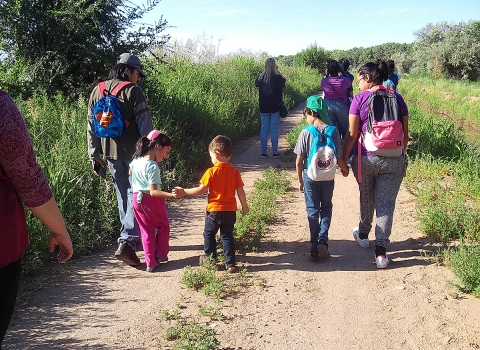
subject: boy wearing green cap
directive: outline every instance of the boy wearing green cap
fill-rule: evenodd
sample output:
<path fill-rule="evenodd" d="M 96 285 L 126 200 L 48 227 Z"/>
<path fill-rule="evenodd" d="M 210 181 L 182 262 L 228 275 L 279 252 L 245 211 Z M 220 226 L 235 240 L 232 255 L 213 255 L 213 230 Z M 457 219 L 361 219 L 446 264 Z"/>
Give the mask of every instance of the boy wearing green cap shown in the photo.
<path fill-rule="evenodd" d="M 309 178 L 307 174 L 307 160 L 311 151 L 316 153 L 316 150 L 310 150 L 315 137 L 306 129 L 303 129 L 300 133 L 294 151 L 297 155 L 296 162 L 296 167 L 298 179 L 300 184 L 299 189 L 304 193 L 308 220 L 309 224 L 311 249 L 310 254 L 310 260 L 315 262 L 329 258 L 330 254 L 328 250 L 328 231 L 330 226 L 332 213 L 332 201 L 334 186 L 334 180 L 326 181 L 315 181 Z M 313 126 L 322 134 L 329 125 L 333 125 L 328 115 L 327 104 L 321 97 L 315 95 L 309 97 L 303 113 L 308 124 Z M 343 175 L 348 177 L 349 169 L 342 157 L 343 150 L 339 131 L 335 128 L 332 137 L 335 145 L 337 161 Z"/>

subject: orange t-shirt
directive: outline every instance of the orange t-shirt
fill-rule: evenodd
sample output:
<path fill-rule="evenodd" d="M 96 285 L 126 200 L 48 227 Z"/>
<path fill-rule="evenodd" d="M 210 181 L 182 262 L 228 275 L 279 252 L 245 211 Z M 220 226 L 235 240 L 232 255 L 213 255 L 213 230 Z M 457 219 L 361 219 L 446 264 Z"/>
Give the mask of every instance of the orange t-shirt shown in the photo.
<path fill-rule="evenodd" d="M 241 188 L 245 185 L 242 180 L 238 169 L 234 168 L 230 162 L 217 162 L 215 165 L 207 170 L 200 180 L 201 184 L 209 188 L 207 211 L 210 212 L 214 212 L 237 211 L 237 202 L 235 196 L 237 189 Z"/>

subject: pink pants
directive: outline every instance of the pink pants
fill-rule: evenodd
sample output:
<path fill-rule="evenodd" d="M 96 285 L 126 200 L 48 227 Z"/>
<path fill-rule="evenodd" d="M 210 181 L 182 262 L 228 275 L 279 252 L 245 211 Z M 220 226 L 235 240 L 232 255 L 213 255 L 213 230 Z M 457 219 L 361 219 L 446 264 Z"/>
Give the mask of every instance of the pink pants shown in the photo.
<path fill-rule="evenodd" d="M 135 217 L 139 225 L 144 252 L 146 265 L 150 267 L 155 267 L 159 265 L 155 258 L 161 258 L 166 259 L 169 252 L 169 241 L 170 227 L 164 198 L 153 197 L 149 194 L 143 192 L 143 197 L 141 203 L 137 203 L 137 198 L 138 192 L 134 192 L 133 197 L 133 206 Z"/>

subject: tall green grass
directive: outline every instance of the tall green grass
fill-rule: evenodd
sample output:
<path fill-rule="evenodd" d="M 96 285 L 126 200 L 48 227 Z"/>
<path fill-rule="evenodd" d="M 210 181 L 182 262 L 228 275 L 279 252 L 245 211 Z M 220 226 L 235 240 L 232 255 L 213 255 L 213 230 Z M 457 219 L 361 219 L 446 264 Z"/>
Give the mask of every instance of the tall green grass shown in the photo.
<path fill-rule="evenodd" d="M 154 120 L 154 126 L 168 134 L 173 140 L 173 149 L 168 159 L 161 163 L 164 189 L 168 190 L 177 185 L 185 185 L 198 178 L 208 164 L 207 145 L 216 134 L 225 134 L 237 143 L 245 137 L 259 133 L 258 91 L 254 85 L 255 76 L 263 69 L 264 61 L 245 57 L 234 57 L 213 63 L 200 63 L 173 57 L 168 65 L 160 65 L 147 59 L 145 66 L 148 76 L 142 83 Z M 74 244 L 75 254 L 80 255 L 88 254 L 107 245 L 117 238 L 120 226 L 115 192 L 111 178 L 104 179 L 94 176 L 87 154 L 86 137 L 86 97 L 72 102 L 60 95 L 50 100 L 40 91 L 28 101 L 16 101 L 25 119 L 34 144 L 37 159 L 47 177 L 66 222 Z M 319 78 L 317 73 L 306 68 L 279 67 L 288 80 L 284 98 L 291 107 L 303 100 L 310 94 L 318 90 Z M 31 243 L 24 257 L 24 268 L 29 271 L 34 269 L 51 258 L 47 248 L 49 231 L 30 214 L 28 220 Z"/>
<path fill-rule="evenodd" d="M 401 79 L 400 89 L 409 107 L 409 124 L 412 141 L 408 149 L 409 165 L 406 181 L 407 188 L 417 196 L 418 216 L 421 232 L 442 242 L 460 240 L 459 246 L 445 251 L 453 271 L 460 281 L 458 285 L 465 291 L 479 296 L 480 282 L 480 266 L 477 261 L 480 250 L 480 144 L 479 140 L 480 130 L 480 84 L 425 77 L 408 76 Z"/>

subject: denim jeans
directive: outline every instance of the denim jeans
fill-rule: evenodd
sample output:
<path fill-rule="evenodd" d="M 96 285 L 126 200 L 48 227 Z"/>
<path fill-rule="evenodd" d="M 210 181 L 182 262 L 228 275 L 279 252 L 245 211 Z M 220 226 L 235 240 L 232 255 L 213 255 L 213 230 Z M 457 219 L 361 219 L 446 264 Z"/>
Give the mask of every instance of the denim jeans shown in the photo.
<path fill-rule="evenodd" d="M 330 226 L 332 213 L 332 201 L 334 186 L 334 180 L 328 181 L 312 181 L 307 175 L 307 170 L 304 170 L 303 174 L 304 188 L 304 194 L 310 232 L 310 241 L 312 250 L 316 250 L 320 241 L 328 242 L 328 231 Z"/>
<path fill-rule="evenodd" d="M 131 248 L 136 249 L 136 246 L 140 239 L 140 233 L 138 225 L 135 219 L 132 202 L 133 192 L 131 186 L 129 172 L 129 165 L 131 161 L 113 160 L 109 159 L 107 160 L 110 172 L 113 178 L 117 197 L 120 221 L 122 225 L 120 235 L 118 239 L 118 243 L 126 242 Z"/>
<path fill-rule="evenodd" d="M 235 266 L 235 248 L 233 232 L 235 221 L 236 223 L 236 212 L 206 212 L 204 234 L 204 251 L 206 256 L 210 256 L 216 259 L 217 255 L 216 242 L 216 234 L 220 228 L 220 236 L 222 243 L 225 260 L 225 266 L 230 267 Z"/>
<path fill-rule="evenodd" d="M 343 102 L 331 100 L 326 100 L 328 108 L 328 114 L 330 118 L 333 123 L 338 129 L 341 136 L 342 140 L 345 139 L 345 136 L 348 130 L 349 124 L 349 111 L 347 106 Z"/>
<path fill-rule="evenodd" d="M 267 147 L 268 135 L 270 131 L 272 151 L 274 153 L 278 153 L 279 126 L 280 120 L 280 112 L 273 113 L 260 113 L 261 121 L 261 131 L 260 136 L 261 148 L 262 154 L 267 154 Z"/>

